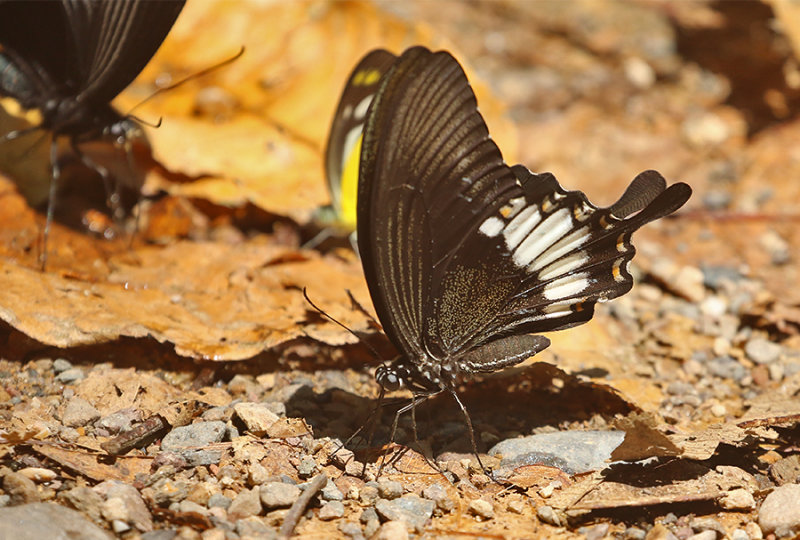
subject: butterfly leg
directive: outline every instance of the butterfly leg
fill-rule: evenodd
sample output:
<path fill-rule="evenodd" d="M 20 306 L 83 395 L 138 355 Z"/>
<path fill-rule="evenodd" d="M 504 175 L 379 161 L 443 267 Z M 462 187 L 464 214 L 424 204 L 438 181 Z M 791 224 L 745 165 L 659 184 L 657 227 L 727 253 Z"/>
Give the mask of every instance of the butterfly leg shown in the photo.
<path fill-rule="evenodd" d="M 473 453 L 475 456 L 482 471 L 490 478 L 496 481 L 491 473 L 487 470 L 482 461 L 478 452 L 471 418 L 466 408 L 453 388 L 448 388 L 448 390 L 460 408 L 464 416 L 468 429 Z"/>
<path fill-rule="evenodd" d="M 390 445 L 394 440 L 399 421 L 400 416 L 410 410 L 412 413 L 412 427 L 414 442 L 419 444 L 416 427 L 415 416 L 414 412 L 416 407 L 427 400 L 441 392 L 439 388 L 437 390 L 424 393 L 415 394 L 410 402 L 406 405 L 400 408 L 395 414 L 392 425 L 389 438 Z M 379 477 L 386 463 L 386 453 L 384 452 L 381 457 L 381 460 L 378 471 Z M 434 469 L 438 469 L 423 454 L 426 460 Z"/>
<path fill-rule="evenodd" d="M 45 271 L 48 255 L 47 245 L 54 214 L 55 204 L 60 178 L 61 170 L 58 161 L 58 141 L 57 136 L 54 133 L 50 148 L 51 172 L 51 178 L 45 224 L 42 236 L 42 247 L 40 253 L 40 270 Z"/>

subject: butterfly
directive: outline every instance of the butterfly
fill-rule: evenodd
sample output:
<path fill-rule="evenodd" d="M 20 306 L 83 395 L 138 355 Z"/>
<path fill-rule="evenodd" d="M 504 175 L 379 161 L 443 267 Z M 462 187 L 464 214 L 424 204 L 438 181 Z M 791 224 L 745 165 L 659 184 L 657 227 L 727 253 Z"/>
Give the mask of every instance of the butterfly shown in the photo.
<path fill-rule="evenodd" d="M 53 218 L 54 200 L 61 174 L 58 159 L 58 140 L 64 137 L 79 158 L 103 177 L 109 201 L 114 213 L 119 213 L 119 190 L 112 187 L 110 170 L 114 170 L 116 182 L 126 182 L 138 191 L 143 180 L 131 171 L 125 174 L 125 164 L 121 167 L 101 149 L 94 160 L 79 147 L 97 141 L 109 142 L 123 149 L 130 163 L 134 143 L 147 144 L 143 132 L 136 121 L 117 112 L 110 103 L 139 73 L 158 49 L 183 8 L 184 0 L 159 1 L 135 0 L 106 1 L 98 0 L 67 0 L 39 2 L 2 0 L 0 4 L 0 95 L 14 98 L 23 108 L 40 110 L 41 124 L 29 129 L 7 133 L 1 140 L 18 138 L 32 131 L 49 130 L 54 135 L 50 153 L 52 174 L 46 222 L 43 237 L 42 260 L 46 260 L 46 239 Z"/>
<path fill-rule="evenodd" d="M 325 173 L 331 200 L 330 206 L 320 209 L 315 216 L 317 221 L 326 228 L 304 246 L 313 247 L 321 243 L 332 234 L 329 227 L 334 227 L 350 234 L 356 227 L 356 198 L 362 134 L 366 113 L 382 77 L 396 59 L 395 55 L 383 49 L 374 49 L 365 55 L 358 63 L 349 76 L 335 112 L 329 134 L 325 151 Z"/>
<path fill-rule="evenodd" d="M 550 340 L 539 333 L 570 328 L 591 320 L 596 305 L 629 292 L 634 282 L 628 267 L 635 253 L 630 235 L 646 223 L 673 213 L 689 199 L 692 189 L 683 182 L 666 187 L 665 179 L 655 171 L 639 173 L 616 203 L 604 209 L 591 204 L 581 191 L 565 191 L 551 173 L 535 174 L 522 165 L 508 166 L 491 138 L 465 74 L 456 59 L 447 52 L 414 47 L 404 52 L 385 74 L 366 115 L 360 159 L 357 205 L 358 246 L 370 295 L 380 323 L 400 355 L 377 369 L 375 377 L 383 393 L 406 386 L 414 395 L 412 406 L 442 392 L 452 394 L 465 416 L 477 455 L 469 414 L 456 393 L 457 385 L 477 374 L 492 373 L 517 364 L 549 347 Z"/>

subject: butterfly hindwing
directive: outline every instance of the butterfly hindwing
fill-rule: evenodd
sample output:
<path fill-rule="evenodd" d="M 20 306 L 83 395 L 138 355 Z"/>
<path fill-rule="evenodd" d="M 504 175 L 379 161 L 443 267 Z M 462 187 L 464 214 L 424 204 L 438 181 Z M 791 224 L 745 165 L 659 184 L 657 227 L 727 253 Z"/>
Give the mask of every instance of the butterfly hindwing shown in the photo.
<path fill-rule="evenodd" d="M 341 96 L 330 131 L 325 154 L 326 176 L 334 210 L 339 221 L 350 229 L 355 229 L 355 203 L 361 139 L 365 117 L 370 103 L 378 87 L 381 78 L 396 59 L 395 55 L 383 49 L 375 49 L 364 56 L 351 73 Z"/>
<path fill-rule="evenodd" d="M 367 116 L 361 159 L 358 201 L 358 241 L 370 293 L 386 333 L 408 361 L 429 378 L 443 369 L 467 372 L 493 371 L 521 361 L 549 345 L 547 338 L 526 334 L 570 327 L 590 320 L 595 303 L 624 294 L 633 284 L 627 266 L 635 252 L 629 238 L 637 228 L 682 206 L 691 194 L 688 185 L 678 183 L 668 188 L 659 174 L 650 170 L 637 177 L 619 201 L 608 208 L 597 208 L 579 191 L 565 191 L 551 174 L 533 174 L 522 166 L 507 167 L 477 108 L 475 97 L 458 62 L 446 52 L 432 53 L 420 46 L 407 50 L 385 75 Z"/>

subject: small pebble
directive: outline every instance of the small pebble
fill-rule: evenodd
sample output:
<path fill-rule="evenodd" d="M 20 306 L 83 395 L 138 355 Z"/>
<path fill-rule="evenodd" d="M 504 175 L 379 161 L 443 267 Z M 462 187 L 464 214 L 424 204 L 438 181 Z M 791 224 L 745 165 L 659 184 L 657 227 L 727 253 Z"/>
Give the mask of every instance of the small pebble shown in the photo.
<path fill-rule="evenodd" d="M 325 487 L 321 491 L 321 496 L 323 500 L 332 501 L 342 501 L 344 497 L 343 493 L 339 489 L 330 477 L 327 482 Z"/>
<path fill-rule="evenodd" d="M 374 537 L 374 540 L 408 540 L 409 536 L 405 524 L 401 521 L 389 521 L 381 525 Z"/>
<path fill-rule="evenodd" d="M 250 490 L 244 490 L 238 493 L 232 502 L 228 509 L 228 514 L 235 519 L 239 519 L 258 515 L 262 509 L 262 505 L 259 496 L 259 488 L 255 487 Z"/>
<path fill-rule="evenodd" d="M 5 493 L 10 496 L 10 505 L 16 506 L 39 501 L 39 495 L 35 483 L 24 475 L 14 472 L 7 472 L 2 478 L 2 486 Z"/>
<path fill-rule="evenodd" d="M 234 412 L 242 421 L 250 433 L 258 437 L 264 436 L 268 430 L 279 418 L 265 403 L 241 402 L 233 406 Z"/>
<path fill-rule="evenodd" d="M 754 522 L 747 523 L 744 528 L 745 532 L 747 533 L 751 540 L 761 540 L 763 537 L 763 533 L 761 528 L 758 523 Z"/>
<path fill-rule="evenodd" d="M 421 498 L 419 496 L 411 494 L 390 501 L 383 499 L 378 500 L 375 504 L 375 508 L 379 515 L 389 521 L 404 521 L 416 530 L 421 530 L 425 524 L 432 515 L 435 504 L 433 501 Z"/>
<path fill-rule="evenodd" d="M 55 378 L 58 381 L 64 384 L 71 384 L 83 380 L 85 377 L 83 370 L 79 368 L 70 368 L 58 374 Z"/>
<path fill-rule="evenodd" d="M 786 536 L 800 532 L 800 484 L 787 484 L 776 488 L 764 500 L 759 510 L 758 517 L 758 523 L 763 532 L 774 533 L 780 537 Z"/>
<path fill-rule="evenodd" d="M 342 521 L 338 526 L 338 530 L 343 534 L 348 537 L 359 540 L 364 538 L 361 531 L 361 527 L 356 523 L 351 521 Z"/>
<path fill-rule="evenodd" d="M 750 510 L 756 507 L 755 499 L 752 494 L 747 490 L 743 488 L 739 488 L 730 491 L 719 500 L 721 508 L 728 510 Z"/>
<path fill-rule="evenodd" d="M 552 507 L 544 505 L 537 508 L 537 517 L 542 521 L 551 525 L 558 526 L 562 526 L 562 522 L 558 514 L 554 511 Z"/>
<path fill-rule="evenodd" d="M 343 517 L 345 508 L 342 502 L 338 501 L 329 501 L 320 508 L 318 515 L 320 520 L 327 521 Z"/>
<path fill-rule="evenodd" d="M 68 360 L 61 358 L 57 358 L 53 363 L 52 368 L 55 374 L 59 374 L 67 370 L 72 368 L 74 366 Z"/>
<path fill-rule="evenodd" d="M 59 476 L 53 471 L 48 469 L 37 467 L 27 467 L 16 471 L 20 474 L 37 483 L 43 483 L 50 482 L 56 479 Z"/>
<path fill-rule="evenodd" d="M 721 536 L 725 536 L 725 529 L 719 521 L 710 517 L 699 517 L 691 520 L 689 526 L 695 531 L 706 531 L 708 530 L 713 531 Z"/>
<path fill-rule="evenodd" d="M 731 534 L 731 540 L 750 540 L 750 538 L 746 531 L 744 529 L 736 528 Z"/>
<path fill-rule="evenodd" d="M 85 426 L 99 419 L 101 416 L 98 410 L 83 398 L 77 397 L 73 397 L 67 404 L 62 415 L 62 423 L 66 426 L 75 428 Z"/>
<path fill-rule="evenodd" d="M 714 416 L 719 418 L 723 417 L 727 414 L 727 410 L 725 406 L 718 403 L 716 403 L 711 406 L 710 411 Z"/>
<path fill-rule="evenodd" d="M 745 348 L 745 353 L 750 360 L 758 364 L 768 364 L 776 361 L 781 356 L 782 348 L 779 344 L 760 338 L 754 338 L 747 341 Z"/>
<path fill-rule="evenodd" d="M 232 501 L 229 497 L 226 496 L 221 493 L 215 493 L 210 496 L 207 503 L 207 508 L 212 508 L 216 507 L 225 509 L 226 510 L 228 509 Z"/>
<path fill-rule="evenodd" d="M 434 501 L 439 509 L 445 512 L 448 512 L 454 509 L 456 501 L 452 498 L 448 496 L 447 492 L 440 484 L 431 484 L 423 489 L 422 494 L 424 498 Z"/>
<path fill-rule="evenodd" d="M 309 478 L 315 474 L 318 468 L 317 464 L 313 457 L 309 456 L 304 456 L 301 461 L 297 468 L 298 474 L 301 478 Z"/>
<path fill-rule="evenodd" d="M 520 499 L 512 499 L 508 501 L 507 510 L 512 513 L 519 514 L 523 513 L 525 507 L 525 503 Z"/>
<path fill-rule="evenodd" d="M 378 490 L 381 497 L 389 500 L 399 498 L 403 493 L 403 487 L 401 483 L 396 481 L 384 480 L 380 480 L 378 483 Z"/>
<path fill-rule="evenodd" d="M 633 526 L 626 528 L 623 534 L 623 540 L 645 540 L 647 533 L 643 529 Z"/>
<path fill-rule="evenodd" d="M 713 530 L 707 530 L 687 537 L 686 540 L 716 540 L 717 536 L 717 532 Z"/>
<path fill-rule="evenodd" d="M 471 501 L 468 507 L 468 511 L 477 517 L 482 520 L 488 520 L 494 518 L 494 510 L 491 503 L 482 499 L 476 499 Z"/>
<path fill-rule="evenodd" d="M 260 496 L 261 502 L 266 509 L 282 508 L 291 506 L 300 495 L 301 491 L 298 486 L 281 482 L 267 482 L 260 486 Z"/>

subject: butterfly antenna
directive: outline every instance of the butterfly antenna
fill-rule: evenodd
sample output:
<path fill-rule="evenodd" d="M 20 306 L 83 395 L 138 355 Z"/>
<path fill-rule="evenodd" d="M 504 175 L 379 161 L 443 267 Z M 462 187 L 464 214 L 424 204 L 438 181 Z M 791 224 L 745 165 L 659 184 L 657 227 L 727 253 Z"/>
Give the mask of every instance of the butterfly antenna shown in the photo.
<path fill-rule="evenodd" d="M 131 116 L 134 110 L 135 110 L 149 101 L 159 94 L 172 90 L 191 80 L 204 76 L 233 62 L 239 58 L 244 54 L 245 48 L 243 45 L 236 54 L 218 63 L 201 70 L 165 87 L 159 88 L 146 98 L 133 107 L 129 112 L 127 116 Z"/>
<path fill-rule="evenodd" d="M 363 344 L 364 344 L 376 360 L 383 362 L 380 356 L 373 346 L 351 329 L 328 314 L 311 301 L 307 293 L 307 288 L 303 287 L 303 295 L 306 301 L 321 315 L 350 333 L 358 339 Z"/>

